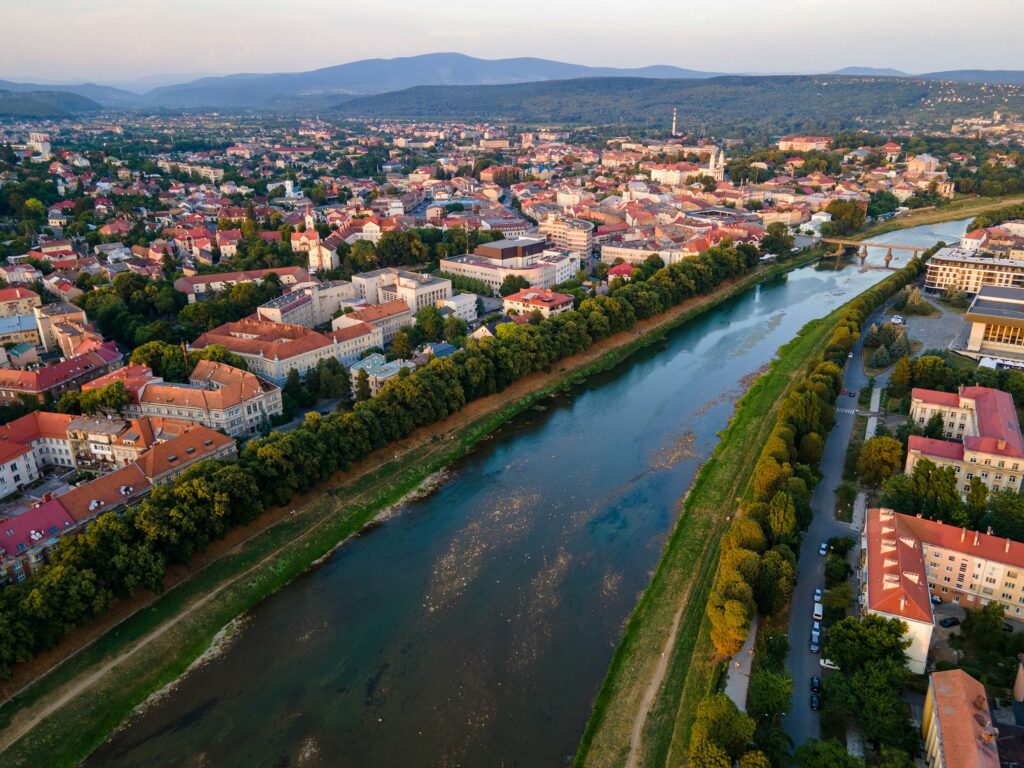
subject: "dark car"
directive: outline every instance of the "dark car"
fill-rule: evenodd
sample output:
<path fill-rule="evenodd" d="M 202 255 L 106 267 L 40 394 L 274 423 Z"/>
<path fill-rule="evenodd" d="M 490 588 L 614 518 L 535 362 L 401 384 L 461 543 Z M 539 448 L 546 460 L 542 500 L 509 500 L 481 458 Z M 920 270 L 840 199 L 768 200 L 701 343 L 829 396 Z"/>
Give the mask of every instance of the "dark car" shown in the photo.
<path fill-rule="evenodd" d="M 818 711 L 821 707 L 821 700 L 818 694 L 812 693 L 810 697 L 810 706 L 813 711 Z"/>
<path fill-rule="evenodd" d="M 1008 623 L 1004 623 L 1002 626 L 1002 631 L 1006 633 L 1012 633 L 1014 630 L 1012 625 Z"/>
<path fill-rule="evenodd" d="M 810 682 L 810 690 L 814 693 L 819 693 L 821 689 L 820 682 L 820 678 L 817 676 L 812 676 Z"/>
<path fill-rule="evenodd" d="M 957 626 L 961 623 L 960 619 L 953 617 L 948 617 L 943 619 L 939 622 L 940 626 L 946 628 Z"/>

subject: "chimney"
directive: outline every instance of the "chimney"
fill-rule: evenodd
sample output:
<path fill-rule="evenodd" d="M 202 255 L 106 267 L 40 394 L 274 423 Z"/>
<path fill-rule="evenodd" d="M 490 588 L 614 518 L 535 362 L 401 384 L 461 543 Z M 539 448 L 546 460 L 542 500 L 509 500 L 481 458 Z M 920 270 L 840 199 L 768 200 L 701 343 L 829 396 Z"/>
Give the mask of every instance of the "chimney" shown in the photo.
<path fill-rule="evenodd" d="M 974 537 L 973 546 L 978 546 L 979 542 L 979 534 L 976 530 L 974 533 Z"/>
<path fill-rule="evenodd" d="M 906 597 L 902 595 L 901 594 L 900 601 L 900 610 L 902 613 L 905 609 L 906 603 Z"/>
<path fill-rule="evenodd" d="M 998 449 L 1001 450 L 1005 450 L 1006 446 L 1006 440 L 1004 439 L 999 439 L 997 443 Z"/>
<path fill-rule="evenodd" d="M 988 535 L 992 535 L 993 530 L 991 526 L 988 526 L 987 529 L 986 534 Z"/>
<path fill-rule="evenodd" d="M 966 528 L 964 527 L 961 532 L 961 538 L 960 540 L 962 544 L 965 540 Z"/>
<path fill-rule="evenodd" d="M 1004 551 L 1004 553 L 1008 553 L 1009 551 L 1011 541 L 1008 537 L 1005 542 Z"/>

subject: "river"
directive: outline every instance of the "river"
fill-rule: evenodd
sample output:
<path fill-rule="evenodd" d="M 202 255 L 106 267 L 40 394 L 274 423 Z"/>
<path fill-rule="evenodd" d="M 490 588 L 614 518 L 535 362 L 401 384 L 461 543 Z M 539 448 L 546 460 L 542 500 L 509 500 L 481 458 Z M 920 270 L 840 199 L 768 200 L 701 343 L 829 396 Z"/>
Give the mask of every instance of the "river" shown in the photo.
<path fill-rule="evenodd" d="M 343 767 L 568 766 L 626 618 L 649 579 L 685 491 L 750 380 L 808 320 L 822 316 L 884 277 L 885 271 L 848 265 L 838 270 L 805 267 L 751 289 L 675 330 L 661 348 L 653 348 L 514 419 L 453 466 L 441 486 L 340 548 L 333 556 L 254 608 L 224 649 L 135 716 L 85 763 L 89 766 Z M 965 230 L 966 220 L 890 233 L 883 242 L 929 246 L 939 239 L 954 240 Z"/>

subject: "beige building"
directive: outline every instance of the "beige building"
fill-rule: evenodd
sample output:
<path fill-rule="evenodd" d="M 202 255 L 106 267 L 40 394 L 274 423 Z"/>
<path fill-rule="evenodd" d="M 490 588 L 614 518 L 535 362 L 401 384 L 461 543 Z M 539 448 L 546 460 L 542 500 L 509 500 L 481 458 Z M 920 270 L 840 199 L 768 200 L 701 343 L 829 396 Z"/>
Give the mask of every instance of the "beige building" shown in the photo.
<path fill-rule="evenodd" d="M 497 293 L 504 279 L 509 276 L 523 277 L 533 288 L 549 288 L 574 278 L 581 265 L 580 253 L 549 249 L 545 239 L 524 237 L 518 239 L 496 241 L 478 246 L 473 254 L 467 254 L 440 260 L 440 269 L 445 272 L 481 281 Z"/>
<path fill-rule="evenodd" d="M 332 321 L 332 330 L 341 331 L 351 327 L 360 327 L 369 324 L 380 330 L 383 345 L 388 344 L 400 329 L 412 326 L 415 322 L 414 313 L 404 301 L 395 299 L 382 304 L 377 304 L 362 308 L 340 316 Z"/>
<path fill-rule="evenodd" d="M 437 302 L 452 298 L 452 285 L 450 280 L 427 274 L 415 273 L 388 267 L 352 276 L 352 284 L 356 299 L 371 304 L 383 304 L 399 300 L 404 302 L 413 313 L 426 306 L 435 306 Z"/>
<path fill-rule="evenodd" d="M 993 724 L 984 685 L 962 670 L 954 669 L 931 673 L 922 718 L 922 736 L 925 747 L 925 758 L 928 768 L 1000 768 L 997 740 L 999 733 Z"/>
<path fill-rule="evenodd" d="M 981 287 L 965 317 L 970 326 L 969 336 L 965 346 L 957 351 L 970 357 L 977 358 L 988 357 L 1007 366 L 1024 367 L 1024 288 L 999 287 L 986 285 Z"/>
<path fill-rule="evenodd" d="M 9 317 L 19 315 L 32 315 L 35 308 L 43 305 L 40 296 L 35 292 L 23 287 L 11 287 L 0 290 L 0 317 Z"/>
<path fill-rule="evenodd" d="M 942 248 L 928 260 L 925 281 L 925 290 L 933 292 L 942 292 L 948 289 L 975 294 L 985 285 L 1008 287 L 1024 287 L 1024 260 L 1008 258 L 994 258 L 959 248 Z"/>
<path fill-rule="evenodd" d="M 39 339 L 46 351 L 51 352 L 60 349 L 58 338 L 58 329 L 62 326 L 69 323 L 83 326 L 87 324 L 87 320 L 85 311 L 76 306 L 63 302 L 54 302 L 54 303 L 38 306 L 32 310 L 36 321 Z"/>
<path fill-rule="evenodd" d="M 992 490 L 1011 490 L 1019 493 L 1024 475 L 1024 445 L 1012 397 L 1007 393 L 984 387 L 962 387 L 956 394 L 918 388 L 912 389 L 910 419 L 922 427 L 936 414 L 942 415 L 945 440 L 913 435 L 909 439 L 905 472 L 909 474 L 920 459 L 926 458 L 939 466 L 953 467 L 961 493 L 969 492 L 971 480 L 976 477 Z"/>
<path fill-rule="evenodd" d="M 275 323 L 299 325 L 310 328 L 329 323 L 334 315 L 344 306 L 355 299 L 354 286 L 345 280 L 334 281 L 304 285 L 273 299 L 257 308 L 257 318 Z"/>
<path fill-rule="evenodd" d="M 545 318 L 571 310 L 573 306 L 573 296 L 555 292 L 549 290 L 525 289 L 503 298 L 503 309 L 508 314 L 517 314 L 528 315 L 538 311 Z"/>
<path fill-rule="evenodd" d="M 579 252 L 583 258 L 588 258 L 592 254 L 594 247 L 594 234 L 595 228 L 592 222 L 556 214 L 550 214 L 539 223 L 538 231 L 546 236 L 557 249 Z"/>

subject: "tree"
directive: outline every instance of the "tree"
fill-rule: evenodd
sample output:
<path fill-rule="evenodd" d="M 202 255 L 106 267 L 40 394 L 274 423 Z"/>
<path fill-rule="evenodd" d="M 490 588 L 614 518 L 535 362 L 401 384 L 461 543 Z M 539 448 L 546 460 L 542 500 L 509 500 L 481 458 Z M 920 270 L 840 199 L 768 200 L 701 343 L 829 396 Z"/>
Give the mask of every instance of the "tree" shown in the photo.
<path fill-rule="evenodd" d="M 821 460 L 824 454 L 824 442 L 821 436 L 816 432 L 811 432 L 806 434 L 800 439 L 799 454 L 799 459 L 801 463 L 813 466 L 817 465 Z"/>
<path fill-rule="evenodd" d="M 724 694 L 719 693 L 706 698 L 698 704 L 696 717 L 691 734 L 691 749 L 704 743 L 711 743 L 721 748 L 731 760 L 737 760 L 745 753 L 754 733 L 755 721 L 747 715 L 739 711 L 734 703 Z"/>
<path fill-rule="evenodd" d="M 466 321 L 454 315 L 451 315 L 444 319 L 444 327 L 443 334 L 444 340 L 453 345 L 460 346 L 465 342 L 468 330 L 468 326 Z"/>
<path fill-rule="evenodd" d="M 757 750 L 745 753 L 741 758 L 738 764 L 738 768 L 771 768 L 771 762 L 765 753 Z"/>
<path fill-rule="evenodd" d="M 993 600 L 979 609 L 966 609 L 965 616 L 960 629 L 962 640 L 965 646 L 976 651 L 984 651 L 991 652 L 998 649 L 1003 639 L 1002 634 L 1002 628 L 1005 617 L 1005 609 L 1002 604 Z"/>
<path fill-rule="evenodd" d="M 780 256 L 788 255 L 794 246 L 794 238 L 788 227 L 784 223 L 778 222 L 772 222 L 766 229 L 761 242 L 761 250 L 765 253 Z"/>
<path fill-rule="evenodd" d="M 989 509 L 984 519 L 984 524 L 991 527 L 994 535 L 1016 541 L 1024 541 L 1024 496 L 1014 491 L 996 491 L 991 493 L 989 500 Z"/>
<path fill-rule="evenodd" d="M 524 278 L 518 275 L 507 275 L 502 282 L 499 291 L 500 296 L 505 297 L 530 287 L 530 283 Z"/>
<path fill-rule="evenodd" d="M 845 236 L 853 233 L 863 225 L 866 219 L 865 209 L 856 201 L 834 200 L 826 207 L 826 211 L 832 216 L 832 220 L 826 224 L 831 225 L 826 228 L 823 224 L 822 231 L 824 234 L 828 230 L 827 234 Z"/>
<path fill-rule="evenodd" d="M 436 341 L 440 340 L 444 331 L 444 319 L 439 309 L 432 306 L 423 306 L 416 314 L 415 318 L 416 327 L 420 332 L 424 340 L 429 341 Z"/>
<path fill-rule="evenodd" d="M 917 737 L 909 723 L 909 705 L 900 697 L 910 675 L 903 662 L 890 658 L 881 658 L 867 662 L 859 669 L 827 677 L 825 681 L 825 704 L 828 715 L 857 722 L 866 739 L 878 750 L 884 745 L 912 751 L 917 747 Z"/>
<path fill-rule="evenodd" d="M 888 367 L 891 363 L 891 356 L 887 347 L 883 345 L 874 350 L 869 359 L 869 364 L 872 368 L 881 369 Z"/>
<path fill-rule="evenodd" d="M 822 651 L 823 655 L 833 660 L 846 675 L 851 674 L 874 660 L 893 660 L 902 665 L 905 661 L 905 650 L 911 642 L 904 638 L 905 624 L 901 621 L 868 614 L 862 619 L 847 617 L 830 627 Z"/>
<path fill-rule="evenodd" d="M 912 380 L 912 370 L 910 358 L 907 354 L 899 358 L 891 374 L 888 387 L 890 394 L 899 397 L 903 396 L 910 388 Z"/>
<path fill-rule="evenodd" d="M 757 669 L 750 677 L 748 691 L 748 710 L 755 718 L 772 721 L 784 716 L 789 711 L 793 686 L 793 681 L 791 676 L 785 673 L 779 673 Z"/>
<path fill-rule="evenodd" d="M 390 349 L 392 353 L 400 359 L 407 360 L 412 356 L 412 352 L 413 346 L 410 334 L 407 329 L 404 328 L 396 332 L 392 340 Z"/>
<path fill-rule="evenodd" d="M 355 398 L 357 402 L 361 402 L 369 400 L 371 396 L 371 389 L 368 375 L 365 369 L 360 369 L 357 375 L 355 391 Z"/>
<path fill-rule="evenodd" d="M 943 414 L 941 412 L 937 412 L 930 417 L 925 426 L 924 431 L 924 436 L 933 439 L 944 439 L 945 425 Z"/>
<path fill-rule="evenodd" d="M 853 604 L 853 594 L 852 589 L 848 581 L 844 581 L 831 589 L 826 590 L 822 598 L 823 608 L 845 613 Z"/>
<path fill-rule="evenodd" d="M 809 739 L 796 748 L 793 758 L 793 765 L 797 768 L 865 768 L 864 759 L 848 753 L 845 745 L 834 739 L 823 741 L 815 739 Z"/>
<path fill-rule="evenodd" d="M 899 441 L 889 437 L 882 436 L 869 439 L 863 444 L 857 460 L 857 471 L 861 481 L 872 487 L 877 487 L 890 477 L 898 472 L 902 466 L 903 460 L 903 448 Z"/>
<path fill-rule="evenodd" d="M 976 529 L 980 528 L 988 507 L 989 489 L 980 478 L 976 477 L 971 479 L 966 503 L 969 528 Z"/>

